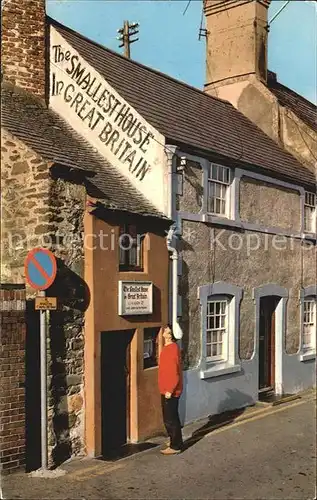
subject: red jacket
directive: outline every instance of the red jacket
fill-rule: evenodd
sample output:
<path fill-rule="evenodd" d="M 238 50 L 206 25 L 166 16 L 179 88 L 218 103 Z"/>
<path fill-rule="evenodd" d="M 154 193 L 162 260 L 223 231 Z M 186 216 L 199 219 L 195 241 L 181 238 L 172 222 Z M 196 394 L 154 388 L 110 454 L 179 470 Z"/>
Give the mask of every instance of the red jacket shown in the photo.
<path fill-rule="evenodd" d="M 183 381 L 180 350 L 177 344 L 173 342 L 173 343 L 163 347 L 162 351 L 160 355 L 159 363 L 158 378 L 159 389 L 160 393 L 164 395 L 167 392 L 171 393 L 174 396 L 180 396 L 182 392 Z"/>

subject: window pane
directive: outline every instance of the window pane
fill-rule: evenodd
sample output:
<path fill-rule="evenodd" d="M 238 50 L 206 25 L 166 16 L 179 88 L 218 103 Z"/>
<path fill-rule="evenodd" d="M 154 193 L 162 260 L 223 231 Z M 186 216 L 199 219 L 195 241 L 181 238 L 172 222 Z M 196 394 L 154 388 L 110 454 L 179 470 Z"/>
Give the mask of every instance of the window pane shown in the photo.
<path fill-rule="evenodd" d="M 215 186 L 216 184 L 212 182 L 210 182 L 208 183 L 209 189 L 209 193 L 208 193 L 211 198 L 214 197 L 215 193 Z"/>
<path fill-rule="evenodd" d="M 305 193 L 304 218 L 304 230 L 308 232 L 315 232 L 316 228 L 315 226 L 316 222 L 316 201 L 317 197 L 314 193 L 306 192 Z"/>
<path fill-rule="evenodd" d="M 153 328 L 144 328 L 143 361 L 143 369 L 154 367 L 152 366 L 157 366 L 157 338 L 160 328 L 155 327 Z"/>
<path fill-rule="evenodd" d="M 221 198 L 222 194 L 222 185 L 218 184 L 215 184 L 215 195 L 217 198 Z"/>
<path fill-rule="evenodd" d="M 227 167 L 225 170 L 224 182 L 228 184 L 229 184 L 229 170 Z"/>
<path fill-rule="evenodd" d="M 224 342 L 228 342 L 227 336 L 227 332 L 226 328 L 227 322 L 227 302 L 224 300 L 218 300 L 214 301 L 209 301 L 207 304 L 207 321 L 206 344 L 206 350 L 209 344 L 208 350 L 211 354 L 207 356 L 215 359 L 216 361 L 224 359 L 224 355 L 225 351 L 224 346 Z"/>
<path fill-rule="evenodd" d="M 210 345 L 206 345 L 206 356 L 210 358 L 211 356 L 211 345 L 209 344 Z"/>
<path fill-rule="evenodd" d="M 129 262 L 130 266 L 137 266 L 137 250 L 135 246 L 134 246 L 130 249 L 129 254 Z"/>
<path fill-rule="evenodd" d="M 133 270 L 136 268 L 142 270 L 143 264 L 143 234 L 141 238 L 141 233 L 138 234 L 137 227 L 134 225 L 130 225 L 128 226 L 124 225 L 120 227 L 119 254 L 119 264 L 122 270 Z"/>
<path fill-rule="evenodd" d="M 121 247 L 120 245 L 119 252 L 119 259 L 120 265 L 124 265 L 125 263 L 125 257 L 126 253 Z"/>
<path fill-rule="evenodd" d="M 226 212 L 226 204 L 224 200 L 222 200 L 221 203 L 221 212 L 220 212 L 223 216 Z"/>

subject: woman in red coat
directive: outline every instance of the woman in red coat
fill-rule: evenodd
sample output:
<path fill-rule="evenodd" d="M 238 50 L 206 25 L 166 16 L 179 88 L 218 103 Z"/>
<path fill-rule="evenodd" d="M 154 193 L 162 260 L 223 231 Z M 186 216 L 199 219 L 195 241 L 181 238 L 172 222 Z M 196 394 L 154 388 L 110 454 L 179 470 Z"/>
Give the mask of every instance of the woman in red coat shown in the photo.
<path fill-rule="evenodd" d="M 178 412 L 179 398 L 182 392 L 182 385 L 183 379 L 181 361 L 181 355 L 180 350 L 172 331 L 169 325 L 163 329 L 164 346 L 160 355 L 159 363 L 158 378 L 159 388 L 161 396 L 162 410 L 164 424 L 170 440 L 170 446 L 160 452 L 165 455 L 173 455 L 181 452 L 183 444 L 181 425 Z"/>

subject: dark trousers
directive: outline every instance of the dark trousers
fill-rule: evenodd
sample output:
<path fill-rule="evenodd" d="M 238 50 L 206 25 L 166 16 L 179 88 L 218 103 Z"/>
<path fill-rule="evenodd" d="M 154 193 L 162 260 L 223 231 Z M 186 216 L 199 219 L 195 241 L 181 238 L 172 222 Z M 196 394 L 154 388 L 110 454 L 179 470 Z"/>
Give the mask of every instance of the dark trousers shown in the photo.
<path fill-rule="evenodd" d="M 179 450 L 182 448 L 183 442 L 182 436 L 181 425 L 179 418 L 178 408 L 179 402 L 179 397 L 173 397 L 173 395 L 170 399 L 166 399 L 164 395 L 161 395 L 162 412 L 164 424 L 168 435 L 170 438 L 170 446 L 172 449 Z"/>

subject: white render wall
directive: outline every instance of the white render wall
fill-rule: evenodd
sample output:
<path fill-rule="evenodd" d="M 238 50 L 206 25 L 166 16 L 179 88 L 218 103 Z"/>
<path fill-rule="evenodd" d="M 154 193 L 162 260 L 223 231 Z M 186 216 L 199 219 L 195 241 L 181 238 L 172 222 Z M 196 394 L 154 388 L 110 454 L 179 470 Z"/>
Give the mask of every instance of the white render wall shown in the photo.
<path fill-rule="evenodd" d="M 242 361 L 240 372 L 231 375 L 227 375 L 201 380 L 199 375 L 200 371 L 199 367 L 190 370 L 184 371 L 184 388 L 180 403 L 180 417 L 182 422 L 186 424 L 213 415 L 221 413 L 225 411 L 241 408 L 254 404 L 258 399 L 258 358 L 256 354 L 251 360 Z M 300 361 L 300 354 L 290 355 L 283 353 L 283 390 L 284 394 L 295 394 L 315 386 L 316 384 L 316 364 L 315 360 L 307 361 Z"/>
<path fill-rule="evenodd" d="M 57 113 L 78 133 L 83 137 L 106 159 L 116 168 L 160 211 L 166 213 L 167 209 L 167 191 L 165 187 L 168 178 L 167 171 L 167 157 L 165 151 L 165 138 L 152 126 L 128 103 L 122 98 L 96 70 L 86 62 L 72 46 L 59 34 L 55 28 L 50 27 L 50 107 Z M 132 128 L 135 132 L 132 138 Z"/>

